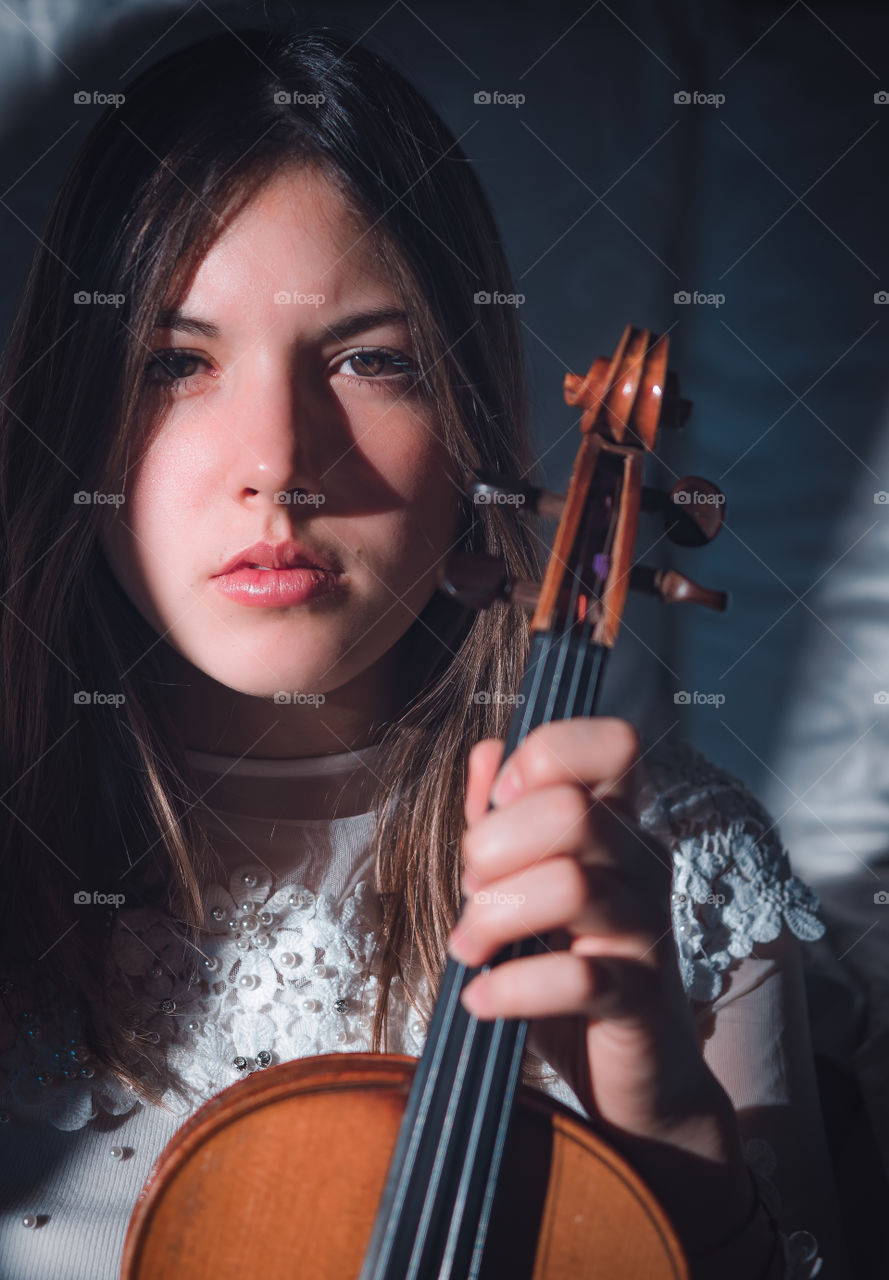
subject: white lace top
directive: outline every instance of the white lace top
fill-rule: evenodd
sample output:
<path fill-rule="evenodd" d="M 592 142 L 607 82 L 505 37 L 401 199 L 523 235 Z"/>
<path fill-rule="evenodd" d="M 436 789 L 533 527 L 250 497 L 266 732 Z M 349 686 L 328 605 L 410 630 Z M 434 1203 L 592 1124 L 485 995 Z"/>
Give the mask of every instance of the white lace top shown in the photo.
<path fill-rule="evenodd" d="M 213 806 L 199 808 L 228 877 L 205 890 L 206 941 L 200 954 L 188 954 L 172 921 L 157 912 L 122 906 L 116 916 L 110 960 L 115 993 L 130 1036 L 171 1063 L 183 1087 L 164 1096 L 169 1110 L 142 1103 L 95 1064 L 79 1041 L 76 1010 L 61 1011 L 55 1018 L 23 1005 L 28 997 L 5 982 L 4 1000 L 16 1019 L 0 1018 L 0 1276 L 22 1280 L 110 1280 L 118 1275 L 129 1215 L 153 1164 L 177 1128 L 208 1098 L 252 1071 L 309 1054 L 368 1051 L 376 980 L 369 963 L 379 912 L 370 849 L 375 819 L 372 813 L 332 820 L 268 817 L 268 803 L 244 804 L 246 781 L 343 773 L 372 765 L 374 749 L 313 760 L 255 761 L 190 752 L 191 762 L 212 787 Z M 814 894 L 794 877 L 768 818 L 741 785 L 683 745 L 659 745 L 645 756 L 648 778 L 639 818 L 674 851 L 673 918 L 683 981 L 696 1013 L 704 1056 L 735 1103 L 749 1162 L 783 1231 L 787 1277 L 843 1276 L 843 1254 L 834 1215 L 834 1194 L 811 1070 L 798 943 L 822 935 Z M 390 1051 L 420 1055 L 425 1025 L 396 983 L 389 1012 Z M 585 1115 L 569 1082 L 550 1071 L 544 1089 Z M 241 813 L 226 808 L 226 787 L 237 786 Z"/>

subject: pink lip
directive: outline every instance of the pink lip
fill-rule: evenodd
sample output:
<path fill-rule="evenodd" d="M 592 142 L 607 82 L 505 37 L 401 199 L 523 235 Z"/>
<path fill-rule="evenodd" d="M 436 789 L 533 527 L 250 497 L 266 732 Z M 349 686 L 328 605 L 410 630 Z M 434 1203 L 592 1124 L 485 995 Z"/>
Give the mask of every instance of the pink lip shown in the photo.
<path fill-rule="evenodd" d="M 222 593 L 241 604 L 250 607 L 277 607 L 300 604 L 328 593 L 337 585 L 340 575 L 333 571 L 311 566 L 285 569 L 260 569 L 240 568 L 214 577 L 213 582 Z"/>
<path fill-rule="evenodd" d="M 279 570 L 299 568 L 319 569 L 334 573 L 340 572 L 339 567 L 313 552 L 308 551 L 295 541 L 291 540 L 274 545 L 264 542 L 259 542 L 243 550 L 233 557 L 222 567 L 217 576 L 226 575 L 237 569 L 246 568 L 256 564 Z"/>

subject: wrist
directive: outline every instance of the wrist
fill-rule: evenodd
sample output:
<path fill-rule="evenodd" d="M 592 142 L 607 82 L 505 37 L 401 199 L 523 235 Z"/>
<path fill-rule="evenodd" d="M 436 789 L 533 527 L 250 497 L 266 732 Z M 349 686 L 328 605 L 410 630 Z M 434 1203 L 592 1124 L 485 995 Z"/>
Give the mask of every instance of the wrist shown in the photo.
<path fill-rule="evenodd" d="M 731 1101 L 714 1077 L 697 1080 L 697 1085 L 686 1105 L 671 1107 L 667 1116 L 636 1134 L 615 1129 L 605 1134 L 635 1167 L 667 1213 L 686 1249 L 700 1252 L 718 1247 L 739 1229 L 756 1206 Z"/>

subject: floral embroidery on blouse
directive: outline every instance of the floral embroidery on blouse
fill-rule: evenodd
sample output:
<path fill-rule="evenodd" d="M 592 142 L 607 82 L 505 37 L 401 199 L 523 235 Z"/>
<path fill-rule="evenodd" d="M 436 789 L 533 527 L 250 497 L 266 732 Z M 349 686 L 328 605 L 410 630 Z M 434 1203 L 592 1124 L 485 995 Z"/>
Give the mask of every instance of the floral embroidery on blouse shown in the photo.
<path fill-rule="evenodd" d="M 776 940 L 785 924 L 798 939 L 812 942 L 825 934 L 825 926 L 818 916 L 819 900 L 809 886 L 792 874 L 787 855 L 764 809 L 740 781 L 716 766 L 686 743 L 654 747 L 644 758 L 646 781 L 640 800 L 639 821 L 673 851 L 672 916 L 683 984 L 690 999 L 705 1002 L 715 1000 L 722 991 L 725 972 L 734 961 L 750 955 L 755 944 Z"/>
<path fill-rule="evenodd" d="M 200 953 L 186 956 L 182 937 L 148 912 L 120 912 L 113 947 L 114 958 L 132 995 L 144 990 L 144 1028 L 191 1094 L 191 1103 L 170 1092 L 163 1101 L 182 1114 L 250 1071 L 319 1053 L 368 1050 L 378 977 L 371 969 L 371 955 L 379 923 L 378 902 L 367 881 L 360 880 L 339 906 L 328 896 L 297 884 L 275 889 L 270 872 L 249 862 L 232 872 L 228 886 L 210 885 L 204 896 L 206 932 Z M 389 1033 L 400 1041 L 390 1051 L 420 1055 L 424 1031 L 395 982 Z"/>

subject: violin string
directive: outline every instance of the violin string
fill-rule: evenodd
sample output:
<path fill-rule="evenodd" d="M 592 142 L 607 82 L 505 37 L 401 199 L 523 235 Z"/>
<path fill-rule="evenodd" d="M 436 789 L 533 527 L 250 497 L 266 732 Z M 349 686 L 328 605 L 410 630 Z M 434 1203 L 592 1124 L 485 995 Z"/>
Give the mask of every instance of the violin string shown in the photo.
<path fill-rule="evenodd" d="M 396 1238 L 396 1233 L 403 1211 L 409 1180 L 413 1170 L 432 1099 L 432 1093 L 428 1086 L 429 1078 L 437 1078 L 440 1067 L 440 1061 L 447 1047 L 447 1038 L 443 1035 L 435 1038 L 431 1045 L 431 1054 L 427 1084 L 419 1098 L 417 1110 L 399 1179 L 394 1191 L 392 1210 L 389 1216 L 384 1237 L 377 1257 L 374 1274 L 379 1275 L 381 1270 L 387 1263 Z M 461 965 L 456 968 L 458 978 L 443 995 L 444 1003 L 443 1025 L 450 1026 L 453 1016 L 453 1008 L 457 1001 L 462 984 L 462 977 L 466 967 Z"/>
<path fill-rule="evenodd" d="M 450 1274 L 464 1219 L 466 1201 L 468 1197 L 469 1183 L 475 1168 L 475 1161 L 471 1158 L 464 1158 L 444 1251 L 442 1273 L 445 1277 Z M 490 1096 L 491 1080 L 497 1061 L 497 1057 L 504 1032 L 504 1021 L 498 1018 L 493 1026 L 490 1045 L 485 1059 L 481 1093 L 485 1098 Z M 477 1151 L 486 1111 L 478 1105 L 472 1118 L 467 1151 L 473 1153 Z M 473 1276 L 470 1269 L 468 1280 Z"/>
<path fill-rule="evenodd" d="M 549 651 L 545 651 L 536 665 L 530 693 L 522 709 L 518 730 L 515 736 L 517 742 L 521 741 L 533 726 L 534 715 L 540 699 L 540 689 L 546 670 Z M 457 1206 L 452 1214 L 448 1237 L 449 1253 L 456 1247 L 455 1230 L 458 1234 L 464 1218 L 463 1198 L 460 1194 L 473 1170 L 474 1161 L 464 1160 L 458 1192 Z M 496 1064 L 496 1054 L 492 1055 L 489 1050 L 485 1062 L 485 1075 L 483 1079 L 482 1093 L 486 1099 L 490 1091 L 490 1074 Z M 484 1119 L 484 1109 L 477 1106 L 469 1139 L 474 1149 L 478 1139 L 479 1125 Z M 442 1145 L 449 1148 L 453 1135 L 453 1120 L 450 1125 L 446 1125 L 438 1141 L 436 1155 L 441 1151 Z M 492 1028 L 484 1033 L 489 1036 L 495 1035 L 498 1044 L 503 1034 L 504 1020 L 496 1020 Z M 464 1036 L 464 1044 L 471 1027 L 474 1032 L 478 1025 L 478 1019 L 470 1017 Z M 431 1205 L 428 1190 L 424 1205 L 424 1216 Z M 450 1273 L 443 1268 L 440 1274 L 443 1280 Z M 428 1216 L 422 1242 L 425 1246 L 425 1233 L 428 1228 Z M 451 1033 L 449 1025 L 445 1034 Z M 462 1079 L 458 1087 L 462 1090 Z"/>
<path fill-rule="evenodd" d="M 509 735 L 519 741 L 528 733 L 540 700 L 540 691 L 546 671 L 548 652 L 544 653 L 535 666 L 528 698 L 523 705 L 517 733 Z M 450 1107 L 436 1145 L 436 1164 L 440 1166 L 455 1136 L 454 1123 L 455 1107 Z M 425 1247 L 431 1216 L 433 1187 L 427 1187 L 423 1204 L 422 1229 L 418 1231 L 417 1249 L 421 1250 Z M 439 1034 L 443 1037 L 450 1037 L 456 1002 L 449 1002 L 449 1017 L 440 1025 Z M 439 1060 L 435 1074 L 431 1073 L 426 1085 L 426 1093 L 433 1091 L 438 1087 L 444 1061 Z M 460 1051 L 462 1060 L 467 1037 L 476 1033 L 479 1025 L 478 1020 L 469 1016 Z M 466 1077 L 463 1073 L 454 1082 L 451 1091 L 451 1099 L 460 1101 Z M 453 977 L 453 987 L 459 992 L 467 968 L 462 965 Z M 493 1025 L 498 1028 L 498 1039 L 502 1032 L 502 1019 Z M 494 1059 L 489 1055 L 488 1062 L 493 1065 Z M 484 1035 L 491 1035 L 491 1030 L 485 1030 Z M 416 1158 L 415 1150 L 411 1171 Z"/>
<path fill-rule="evenodd" d="M 487 1055 L 482 1083 L 475 1100 L 469 1135 L 463 1144 L 462 1170 L 452 1210 L 448 1233 L 449 1257 L 452 1258 L 464 1223 L 468 1185 L 476 1166 L 478 1149 L 484 1130 L 489 1137 L 492 1122 L 490 1098 L 498 1052 L 504 1035 L 505 1019 L 496 1019 L 486 1049 Z M 513 1090 L 506 1087 L 497 1120 L 497 1136 L 485 1179 L 481 1211 L 476 1226 L 471 1267 L 466 1280 L 474 1280 L 481 1263 L 484 1243 L 507 1127 L 501 1123 L 504 1110 L 512 1106 Z M 548 683 L 548 694 L 542 722 L 552 714 L 553 703 L 552 692 L 558 686 L 571 644 L 570 628 L 563 632 L 556 651 L 556 674 Z M 523 1033 L 514 1047 L 509 1078 L 511 1084 L 520 1063 L 524 1037 Z M 575 575 L 568 616 L 572 618 L 579 589 L 579 578 Z M 522 953 L 523 942 L 515 941 L 508 949 L 507 959 L 517 959 Z M 440 1276 L 451 1276 L 450 1267 L 442 1269 Z M 552 647 L 547 652 L 548 659 L 553 651 Z"/>
<path fill-rule="evenodd" d="M 435 1050 L 421 1096 L 396 1192 L 396 1199 L 390 1219 L 387 1246 L 379 1252 L 379 1265 L 385 1264 L 394 1242 L 398 1219 L 403 1211 L 408 1185 L 413 1175 L 428 1114 L 443 1071 L 444 1050 L 450 1038 L 459 996 L 467 969 L 465 964 L 456 965 L 452 962 L 446 969 L 444 984 L 446 989 L 439 995 L 439 1001 L 444 1000 L 444 1014 L 436 1036 Z M 529 731 L 528 725 L 538 701 L 546 664 L 541 658 L 534 666 L 529 695 L 522 708 L 516 737 L 520 740 Z M 469 1022 L 477 1024 L 478 1020 L 470 1018 Z M 425 1234 L 420 1244 L 425 1244 Z"/>
<path fill-rule="evenodd" d="M 432 1171 L 427 1183 L 420 1219 L 418 1224 L 408 1268 L 408 1276 L 411 1280 L 419 1274 L 431 1219 L 435 1205 L 434 1198 L 442 1176 L 449 1143 L 438 1141 Z M 478 1025 L 477 1019 L 469 1019 L 462 1045 L 452 1092 L 449 1098 L 442 1131 L 449 1134 L 455 1128 L 455 1117 L 466 1078 L 469 1058 L 475 1038 Z"/>
<path fill-rule="evenodd" d="M 477 1116 L 491 1128 L 496 1124 L 496 1138 L 492 1156 L 486 1175 L 480 1213 L 475 1235 L 471 1267 L 466 1280 L 477 1280 L 483 1259 L 483 1251 L 497 1189 L 500 1163 L 508 1132 L 508 1121 L 523 1057 L 527 1021 L 522 1021 L 522 1034 L 517 1034 L 499 1115 L 494 1120 L 488 1096 L 489 1090 L 477 1101 Z M 523 951 L 523 942 L 517 942 L 512 945 L 510 958 L 540 950 L 535 940 Z M 587 664 L 591 651 L 588 644 L 588 637 L 583 637 L 576 659 L 582 666 Z M 478 1144 L 477 1140 L 467 1152 L 465 1170 L 471 1170 L 472 1161 Z M 565 719 L 574 714 L 575 704 L 572 698 L 566 707 Z M 581 631 L 590 631 L 590 626 L 585 621 Z M 451 1271 L 441 1273 L 450 1276 Z"/>

